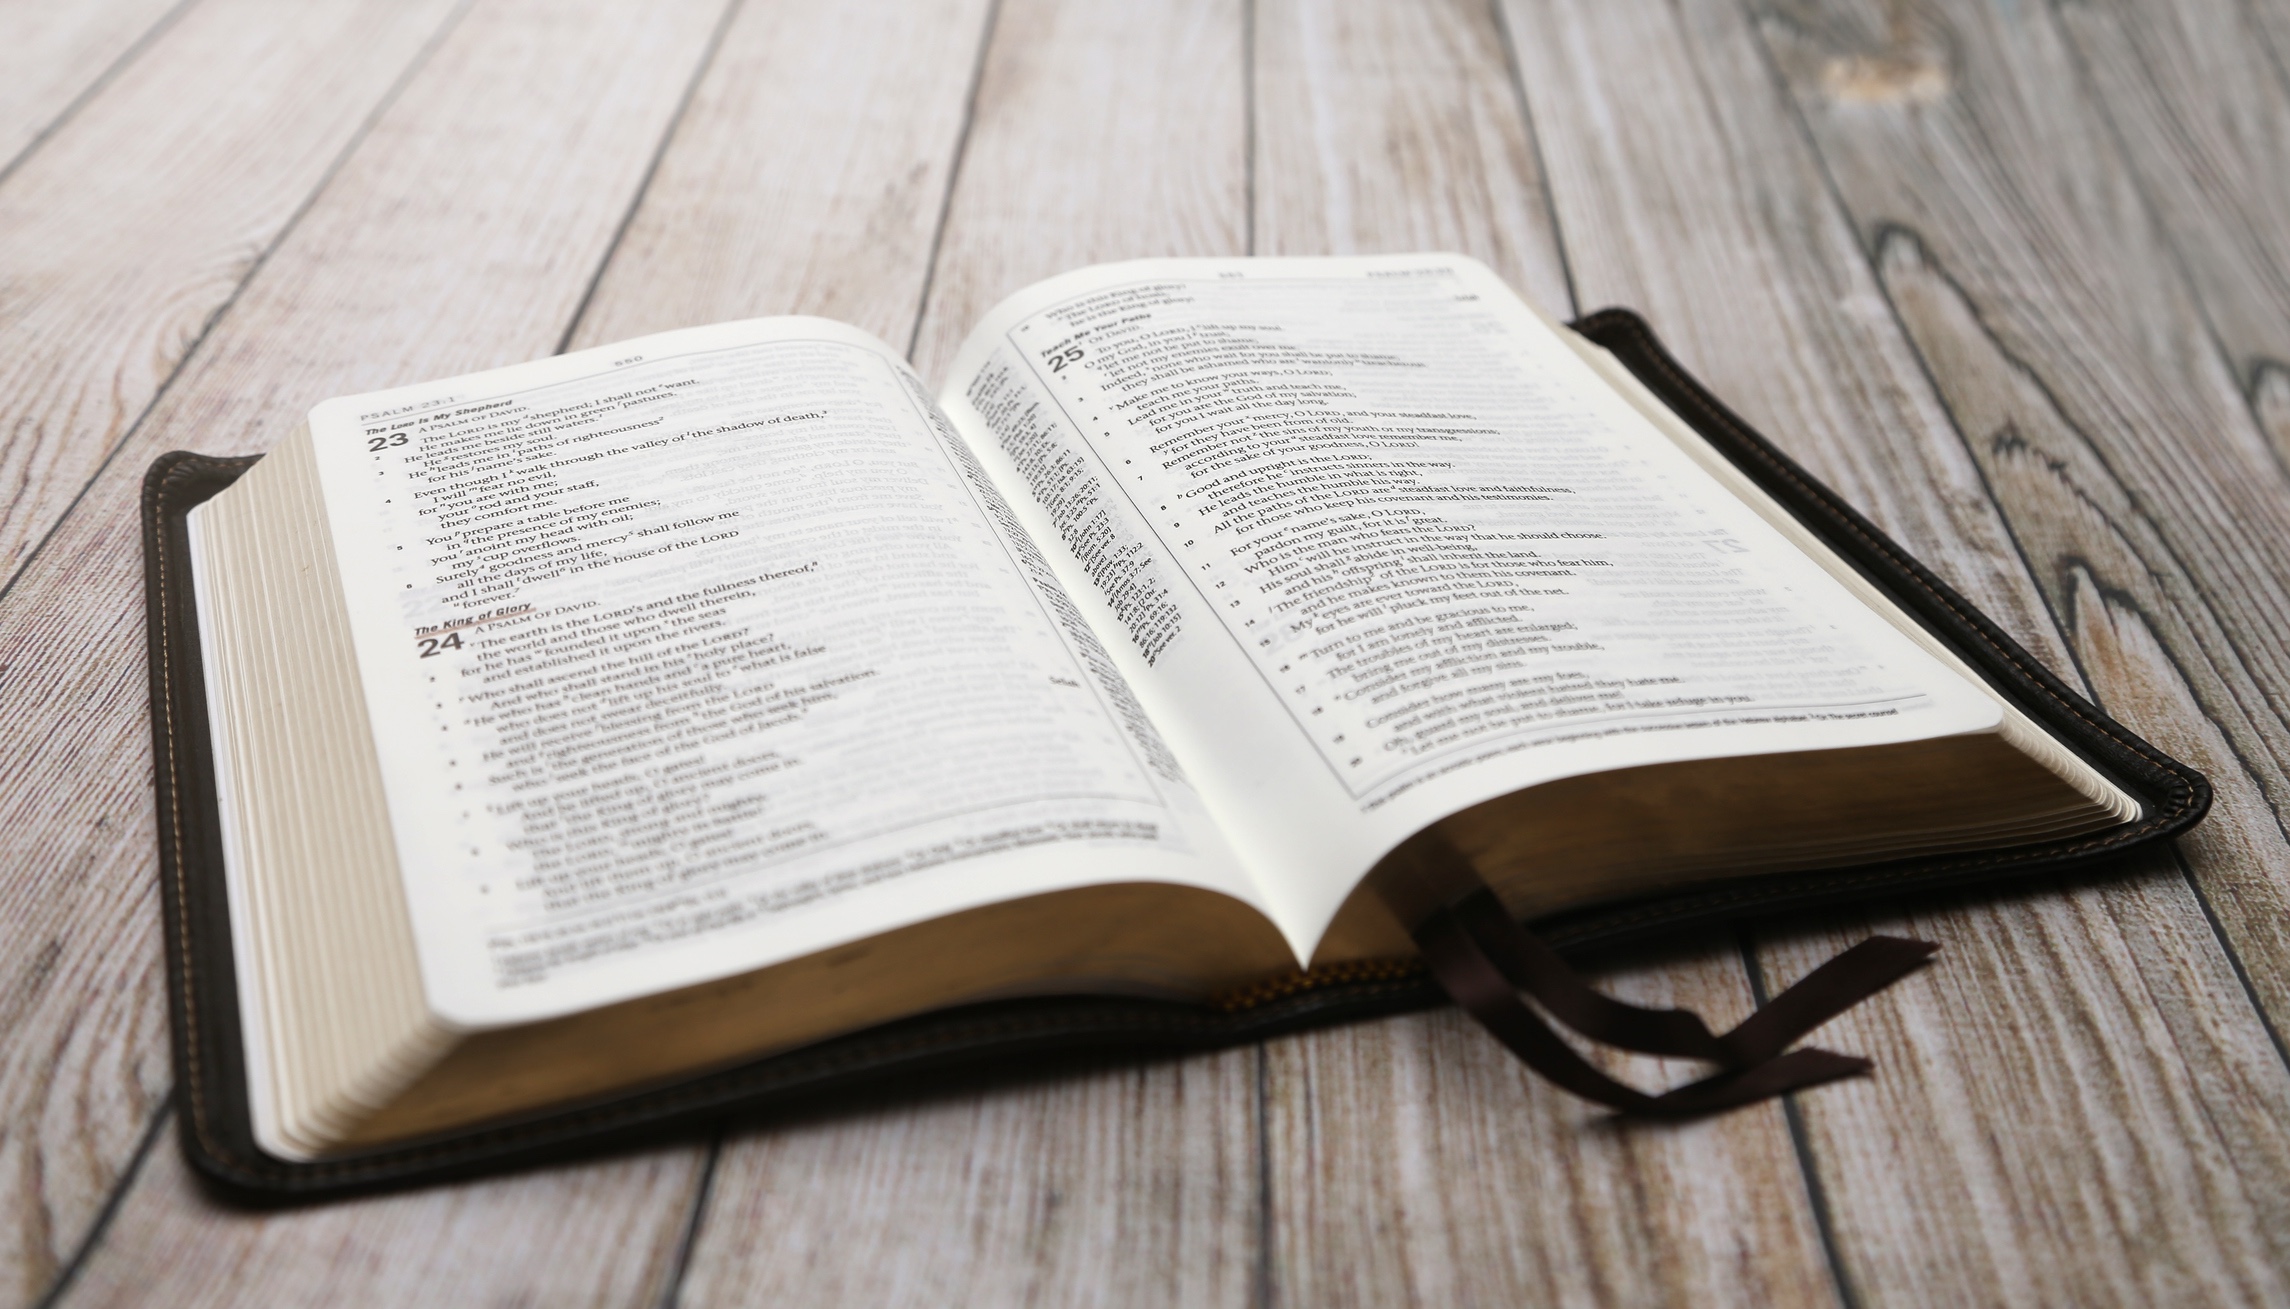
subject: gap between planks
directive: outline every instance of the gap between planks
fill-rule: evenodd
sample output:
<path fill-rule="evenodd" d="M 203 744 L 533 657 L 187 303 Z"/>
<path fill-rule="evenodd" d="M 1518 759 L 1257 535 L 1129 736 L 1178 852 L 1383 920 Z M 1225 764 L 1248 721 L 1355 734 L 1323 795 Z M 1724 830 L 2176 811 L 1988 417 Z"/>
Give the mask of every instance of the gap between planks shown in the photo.
<path fill-rule="evenodd" d="M 350 156 L 199 345 L 125 445 L 142 456 L 111 464 L 62 531 L 77 548 L 45 555 L 9 604 L 72 630 L 71 648 L 126 647 L 122 657 L 74 672 L 49 665 L 44 673 L 129 681 L 137 666 L 131 616 L 84 604 L 56 605 L 61 595 L 117 594 L 119 609 L 132 608 L 135 493 L 141 461 L 187 433 L 200 445 L 262 449 L 292 424 L 312 395 L 362 390 L 389 381 L 412 381 L 546 352 L 558 330 L 533 335 L 535 307 L 556 301 L 556 323 L 569 320 L 674 105 L 695 76 L 690 58 L 723 15 L 719 3 L 591 5 L 592 13 L 547 23 L 523 0 L 482 0 L 411 75 L 423 93 L 384 112 L 392 131 Z M 209 1295 L 228 1284 L 232 1242 L 341 1223 L 347 1210 L 240 1222 L 179 1246 L 166 1230 L 199 1216 L 135 1200 L 151 1172 L 123 1191 L 122 1208 L 73 1295 L 159 1254 L 211 1256 Z M 112 794 L 122 777 L 147 778 L 143 739 L 79 725 L 79 754 L 51 755 L 72 806 L 147 806 L 147 796 Z M 470 155 L 462 137 L 490 113 L 512 125 L 536 113 L 570 138 L 563 151 L 515 156 L 516 132 L 496 133 L 513 154 L 493 160 Z M 52 718 L 95 713 L 140 718 L 132 688 L 33 698 L 44 711 L 14 717 L 0 733 L 37 740 Z M 147 831 L 95 819 L 113 846 L 94 867 L 136 885 L 150 878 Z M 371 313 L 369 297 L 387 286 L 443 323 Z M 141 948 L 121 963 L 139 975 L 156 971 L 157 945 L 139 930 Z M 398 203 L 396 223 L 367 223 L 363 207 L 379 194 Z M 120 939 L 92 919 L 79 925 L 88 948 Z M 112 1039 L 148 1039 L 123 1024 L 104 1024 Z M 18 697 L 43 673 L 38 661 L 25 662 L 32 678 L 11 688 Z M 158 993 L 140 985 L 113 988 L 155 1002 Z M 292 341 L 296 354 L 281 356 L 276 341 Z M 570 1182 L 595 1170 L 566 1170 Z"/>

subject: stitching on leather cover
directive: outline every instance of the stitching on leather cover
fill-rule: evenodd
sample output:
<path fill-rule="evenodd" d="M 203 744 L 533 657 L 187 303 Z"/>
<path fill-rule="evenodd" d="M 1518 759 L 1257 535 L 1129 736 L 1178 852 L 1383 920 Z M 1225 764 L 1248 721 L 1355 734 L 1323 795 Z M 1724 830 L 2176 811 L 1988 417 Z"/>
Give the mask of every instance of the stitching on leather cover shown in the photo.
<path fill-rule="evenodd" d="M 145 491 L 147 531 L 163 603 L 159 607 L 159 651 L 167 694 L 160 700 L 167 750 L 168 808 L 173 847 L 171 879 L 174 883 L 179 955 L 182 976 L 183 1046 L 193 1130 L 211 1152 L 216 1148 L 207 1131 L 196 987 L 196 970 L 188 907 L 188 888 L 179 868 L 185 855 L 179 763 L 180 751 L 176 731 L 173 631 L 177 620 L 168 577 L 167 520 L 159 510 L 161 503 L 172 503 L 169 494 L 189 460 L 171 466 L 161 478 L 147 479 Z"/>
<path fill-rule="evenodd" d="M 169 583 L 167 536 L 168 519 L 160 510 L 162 504 L 171 508 L 175 494 L 206 457 L 188 456 L 171 465 L 159 479 L 146 479 L 145 506 L 148 537 L 163 602 L 159 608 L 159 644 L 166 695 L 160 698 L 167 748 L 168 807 L 173 846 L 170 878 L 174 883 L 185 1033 L 183 1048 L 193 1130 L 209 1152 L 227 1156 L 228 1151 L 212 1138 L 207 1118 L 196 987 L 196 964 L 191 932 L 188 886 L 180 868 L 185 856 L 180 768 L 180 743 L 176 733 L 174 654 L 174 631 L 177 620 L 175 594 Z"/>
<path fill-rule="evenodd" d="M 196 597 L 176 590 L 191 586 L 189 578 L 170 585 L 168 533 L 177 500 L 195 479 L 229 470 L 241 472 L 258 457 L 221 458 L 177 453 L 159 477 L 146 479 L 145 496 L 147 538 L 163 602 L 159 607 L 159 651 L 166 694 L 157 700 L 166 742 L 167 805 L 173 852 L 166 871 L 174 892 L 184 1031 L 182 1058 L 187 1067 L 183 1078 L 190 1099 L 190 1129 L 213 1159 L 245 1167 L 242 1155 L 214 1134 L 206 1093 L 208 1076 L 203 1059 L 198 997 L 199 962 L 192 931 L 189 882 L 181 869 L 187 855 L 180 762 L 183 748 L 177 733 L 175 651 L 180 599 Z"/>

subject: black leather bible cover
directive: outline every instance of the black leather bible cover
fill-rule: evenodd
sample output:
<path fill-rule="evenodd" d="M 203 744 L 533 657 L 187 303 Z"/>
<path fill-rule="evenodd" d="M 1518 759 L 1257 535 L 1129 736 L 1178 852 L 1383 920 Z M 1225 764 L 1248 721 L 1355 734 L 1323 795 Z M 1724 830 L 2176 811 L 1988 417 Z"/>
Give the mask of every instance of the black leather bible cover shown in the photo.
<path fill-rule="evenodd" d="M 155 785 L 181 1148 L 203 1178 L 223 1195 L 252 1203 L 292 1202 L 493 1171 L 822 1100 L 860 1084 L 923 1087 L 944 1070 L 1013 1068 L 1095 1053 L 1132 1057 L 1242 1043 L 1318 1025 L 1445 1004 L 1446 996 L 1413 962 L 1351 965 L 1269 980 L 1207 1005 L 1079 997 L 980 1004 L 912 1018 L 662 1087 L 352 1157 L 295 1163 L 265 1154 L 251 1129 L 185 519 L 186 512 L 229 485 L 255 461 L 171 452 L 149 469 L 143 496 Z M 1634 312 L 1608 308 L 1570 326 L 1611 352 L 1732 462 L 1973 666 L 2001 693 L 2142 803 L 2143 818 L 2083 837 L 1876 865 L 1732 880 L 1703 889 L 1576 910 L 1531 924 L 1540 938 L 1566 952 L 1717 920 L 1955 884 L 2013 878 L 2086 864 L 2177 835 L 2201 818 L 2212 798 L 2206 779 L 2123 728 L 2061 682 L 1982 614 L 1721 404 L 1684 371 Z"/>

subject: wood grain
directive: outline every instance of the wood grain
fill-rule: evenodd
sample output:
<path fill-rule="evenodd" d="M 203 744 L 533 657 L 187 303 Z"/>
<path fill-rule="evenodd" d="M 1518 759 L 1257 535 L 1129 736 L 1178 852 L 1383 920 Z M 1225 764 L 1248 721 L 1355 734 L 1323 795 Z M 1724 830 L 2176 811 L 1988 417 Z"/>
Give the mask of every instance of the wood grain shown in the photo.
<path fill-rule="evenodd" d="M 951 0 L 920 6 L 895 0 L 822 6 L 794 0 L 747 0 L 700 85 L 580 323 L 574 345 L 585 346 L 661 330 L 764 315 L 811 314 L 848 322 L 903 348 L 912 334 L 965 117 L 990 0 Z"/>
<path fill-rule="evenodd" d="M 1867 1085 L 1804 1097 L 1804 1111 L 1849 1279 L 1860 1296 L 1909 1302 L 1990 1297 L 2137 1302 L 2178 1275 L 2217 1269 L 2224 1285 L 2255 1288 L 2271 1254 L 2254 1235 L 2274 1223 L 2281 1073 L 2258 1022 L 2233 1008 L 2234 980 L 2195 903 L 2164 871 L 2056 898 L 1931 912 L 1908 923 L 1951 943 L 1931 984 L 1901 987 L 1824 1034 L 1844 1048 L 1902 1051 Z M 1728 6 L 1686 6 L 1679 17 L 1613 7 L 1546 10 L 1511 7 L 1573 269 L 1586 301 L 1637 296 L 1721 391 L 2054 659 L 2061 649 L 1981 500 L 1979 473 L 1935 414 L 1919 357 L 1906 355 L 1855 232 L 1830 212 L 1826 180 L 1781 107 L 1753 94 L 1763 61 Z M 1894 120 L 1929 114 L 1930 71 L 1853 66 L 1831 82 L 1901 96 Z M 1762 952 L 1777 985 L 1863 930 L 1840 923 Z M 1992 1052 L 2025 1035 L 2084 1079 L 2071 1096 Z M 1973 1196 L 1965 1206 L 1901 1206 L 1901 1194 Z M 2127 1186 L 2121 1159 L 2167 1159 Z M 1996 1022 L 2017 1001 L 2033 1031 Z M 2174 1058 L 2144 1057 L 2162 1027 Z"/>
<path fill-rule="evenodd" d="M 56 4 L 41 0 L 8 0 L 0 5 L 0 172 L 7 169 L 93 89 L 178 9 L 184 0 L 96 0 L 90 3 Z"/>
<path fill-rule="evenodd" d="M 1839 1302 L 1780 1106 L 1772 1103 L 1706 1122 L 1672 1125 L 1626 1124 L 1536 1078 L 1459 1011 L 1445 1010 L 1283 1039 L 1268 1046 L 1267 1137 L 1274 1302 L 1307 1305 L 1569 1304 L 1824 1305 Z M 1594 979 L 1602 989 L 1642 1005 L 1691 1007 L 1714 1023 L 1738 1022 L 1751 1008 L 1738 951 L 1723 935 L 1649 955 L 1626 957 Z M 1684 1061 L 1601 1059 L 1615 1075 L 1645 1086 L 1676 1085 L 1696 1072 Z"/>
<path fill-rule="evenodd" d="M 2058 419 L 2036 448 L 2139 558 L 2134 573 L 2100 578 L 2149 612 L 2189 693 L 2234 748 L 2233 761 L 2203 759 L 2203 766 L 2245 772 L 2276 813 L 2220 817 L 2275 826 L 2290 788 L 2282 707 L 2290 703 L 2290 654 L 2278 637 L 2290 608 L 2290 481 L 2272 455 L 2189 293 L 2165 238 L 2098 117 L 2076 88 L 2066 45 L 2046 10 L 2022 10 L 2013 18 L 1953 9 L 1929 18 L 1934 28 L 1872 29 L 1875 17 L 1848 12 L 1773 16 L 1764 28 L 1847 203 L 1884 269 L 1933 292 L 1901 307 L 1975 456 L 1988 460 L 2015 444 L 1987 418 L 2025 406 L 1963 382 L 1951 366 L 1985 358 Z M 1839 101 L 1822 80 L 1855 58 L 1937 63 L 1940 42 L 1956 52 L 1948 97 L 1913 115 Z M 2239 914 L 2232 901 L 2243 893 L 2278 904 L 2272 878 L 2196 861 L 2197 870 L 2274 1013 L 2285 1013 L 2277 913 Z M 2029 538 L 2033 571 L 2063 615 L 2068 560 Z M 2158 745 L 2194 750 L 2193 734 L 2155 723 Z M 2036 528 L 2065 527 L 2056 502 L 2025 514 Z M 1940 303 L 1958 296 L 1966 313 L 1949 326 Z M 2093 539 L 2091 553 L 2121 557 L 2119 548 Z"/>
<path fill-rule="evenodd" d="M 1973 452 L 1988 464 L 2054 609 L 2066 615 L 2078 567 L 2140 614 L 2168 653 L 2143 695 L 2171 695 L 2198 712 L 2150 723 L 2156 738 L 2267 805 L 2222 807 L 2193 847 L 2233 829 L 2237 842 L 2280 851 L 2289 751 L 2290 655 L 2279 638 L 2290 597 L 2290 489 L 2192 298 L 2163 232 L 2091 105 L 2076 90 L 2066 44 L 2045 10 L 2010 17 L 1950 10 L 1916 26 L 1877 34 L 1866 14 L 1777 15 L 1765 29 L 1849 204 L 1866 233 Z M 2192 865 L 2278 1025 L 2286 1006 L 2280 855 L 2256 866 L 2201 856 Z M 1885 58 L 1935 63 L 1938 41 L 1962 51 L 1945 105 L 1912 117 L 1841 104 L 1823 89 L 1824 70 L 1883 49 Z M 1877 166 L 1878 154 L 1915 158 L 1915 167 Z M 2086 566 L 2103 558 L 2127 565 L 2101 573 Z"/>
<path fill-rule="evenodd" d="M 674 1268 L 689 1206 L 697 1193 L 699 1158 L 694 1151 L 657 1152 L 549 1172 L 540 1178 L 516 1176 L 302 1211 L 262 1212 L 217 1207 L 202 1194 L 171 1142 L 162 1142 L 122 1205 L 101 1248 L 55 1303 L 72 1309 L 159 1304 L 181 1309 L 209 1306 L 475 1305 L 632 1306 L 657 1304 Z"/>
<path fill-rule="evenodd" d="M 1453 1013 L 1347 1028 L 1217 1056 L 881 1101 L 733 1133 L 706 1188 L 696 1147 L 265 1218 L 211 1208 L 159 1139 L 64 1303 L 971 1301 L 2221 1303 L 2290 1301 L 2290 1077 L 2255 1008 L 2290 1015 L 2290 731 L 2290 476 L 2283 188 L 2290 12 L 2278 5 L 1687 0 L 1667 6 L 1193 0 L 1165 5 L 956 0 L 940 6 L 476 1 L 393 103 L 390 89 L 448 22 L 447 2 L 281 7 L 255 0 L 108 0 L 72 8 L 0 0 L 0 171 L 0 341 L 0 710 L 0 907 L 0 1298 L 38 1296 L 82 1242 L 166 1092 L 144 732 L 134 483 L 159 449 L 266 449 L 314 399 L 694 322 L 785 311 L 827 313 L 906 343 L 928 375 L 1002 293 L 1085 261 L 1153 254 L 1464 248 L 1552 309 L 1635 303 L 1722 392 L 2120 716 L 2214 776 L 2221 803 L 2183 855 L 2070 884 L 1759 928 L 1754 958 L 1769 991 L 1871 927 L 1944 939 L 1941 964 L 1821 1033 L 1822 1043 L 1879 1056 L 1876 1078 L 1799 1097 L 1811 1196 L 1773 1107 L 1683 1128 L 1619 1130 L 1521 1074 Z M 1610 988 L 1731 1018 L 1749 1004 L 1738 952 L 1715 938 L 1614 964 Z M 722 13 L 737 14 L 678 119 Z"/>
<path fill-rule="evenodd" d="M 150 402 L 205 327 L 287 225 L 451 10 L 446 0 L 271 7 L 260 0 L 216 0 L 188 11 L 138 61 L 0 184 L 0 419 L 0 579 L 11 578 Z"/>
<path fill-rule="evenodd" d="M 1865 1305 L 1971 1303 L 2111 1305 L 2280 1303 L 2285 1293 L 2281 1244 L 2285 1096 L 2281 1064 L 2239 997 L 2232 965 L 2205 936 L 2200 909 L 2159 892 L 2184 887 L 2167 853 L 2104 874 L 2094 883 L 2040 884 L 1967 902 L 1942 900 L 1773 929 L 1764 947 L 1779 986 L 1871 930 L 1945 941 L 1944 958 L 1903 1001 L 1843 1017 L 1822 1031 L 1823 1043 L 1884 1052 L 1883 1074 L 1802 1106 L 1807 1144 L 1823 1178 L 1845 1279 Z"/>
<path fill-rule="evenodd" d="M 1836 1295 L 1787 1128 L 1778 1105 L 1674 1129 L 1627 1128 L 1532 1077 L 1473 1025 L 1452 1012 L 1411 1016 L 1273 1042 L 1265 1053 L 1270 1256 L 1278 1300 L 1302 1304 L 1593 1303 L 1824 1304 Z M 1273 2 L 1258 6 L 1255 29 L 1256 233 L 1263 251 L 1296 254 L 1456 249 L 1484 260 L 1552 312 L 1570 313 L 1566 277 L 1527 126 L 1509 74 L 1500 19 L 1487 5 L 1442 4 L 1376 7 Z M 1720 1021 L 1751 1008 L 1751 989 L 1731 933 L 1715 932 L 1607 976 L 1607 986 L 1642 1003 L 1686 1006 Z M 1620 1075 L 1651 1086 L 1683 1079 L 1685 1066 L 1630 1059 L 1614 1063 Z"/>
<path fill-rule="evenodd" d="M 1406 6 L 1361 6 L 1274 0 L 1256 8 L 1253 33 L 1254 217 L 1256 255 L 1326 255 L 1453 250 L 1481 259 L 1537 306 L 1562 318 L 1577 312 L 1551 226 L 1549 206 L 1497 17 L 1490 6 L 1457 0 Z"/>
<path fill-rule="evenodd" d="M 1830 919 L 1760 951 L 1776 987 L 1873 929 L 1943 940 L 1939 965 L 1834 1024 L 1821 1039 L 1881 1056 L 1874 1080 L 1801 1097 L 1848 1284 L 1865 1303 L 1969 1301 L 2139 1303 L 2168 1281 L 2166 1268 L 2227 1270 L 2224 1286 L 2266 1265 L 2253 1233 L 2276 1214 L 2280 1107 L 2290 1087 L 2254 1014 L 2237 1010 L 2233 975 L 2190 891 L 2168 866 L 2109 884 Z M 1731 5 L 1705 4 L 1664 11 L 1585 5 L 1511 6 L 1577 283 L 1586 299 L 1639 304 L 1716 390 L 1959 586 L 2055 668 L 2073 673 L 2073 659 L 1968 453 L 1782 98 L 1757 89 L 1764 70 L 1758 39 Z M 1970 1204 L 1902 1207 L 1901 1194 L 1970 1196 Z M 2158 1036 L 2175 1050 L 2168 1063 L 2140 1057 Z"/>
<path fill-rule="evenodd" d="M 312 7 L 264 28 L 259 7 L 225 3 L 186 16 L 0 187 L 0 514 L 0 577 L 11 577 L 156 392 L 208 315 L 221 305 L 448 11 L 443 4 Z M 122 526 L 106 559 L 111 585 L 54 591 L 43 601 L 0 600 L 0 722 L 8 760 L 38 761 L 37 785 L 15 781 L 0 798 L 9 816 L 0 954 L 0 1022 L 10 1037 L 0 1058 L 0 1294 L 35 1295 L 75 1249 L 166 1092 L 164 1006 L 156 986 L 157 924 L 147 821 L 147 749 L 140 691 L 138 552 L 132 526 Z M 113 744 L 92 772 L 74 773 L 72 752 L 95 739 Z M 118 523 L 132 516 L 133 473 L 115 489 Z M 79 639 L 87 625 L 114 628 L 111 642 Z M 76 685 L 59 700 L 48 694 L 58 680 Z M 302 83 L 302 70 L 321 73 L 323 86 Z M 110 861 L 131 850 L 132 872 Z"/>
<path fill-rule="evenodd" d="M 487 0 L 471 10 L 251 282 L 0 606 L 0 758 L 39 761 L 36 776 L 0 788 L 0 966 L 7 970 L 0 1053 L 0 1168 L 0 1296 L 36 1295 L 80 1241 L 166 1089 L 165 1021 L 150 806 L 136 491 L 145 465 L 170 447 L 232 453 L 265 450 L 321 398 L 545 355 L 565 331 L 629 206 L 723 10 L 719 0 L 656 3 Z M 634 1208 L 624 1218 L 635 1241 L 674 1214 Z M 245 1253 L 225 1243 L 199 1242 L 214 1262 L 184 1272 L 216 1272 Z M 504 1218 L 501 1237 L 514 1250 L 517 1226 Z M 375 1265 L 377 1296 L 395 1274 Z"/>
<path fill-rule="evenodd" d="M 2259 1021 L 2232 1003 L 2242 984 L 2176 864 L 2161 863 L 2139 876 L 2025 904 L 2043 939 L 2013 943 L 2002 967 L 1960 981 L 1961 992 L 1891 1038 L 1922 1044 L 1915 1029 L 1963 1031 L 1971 1042 L 2030 1054 L 1998 1062 L 1980 1087 L 1939 1085 L 1942 1100 L 2020 1119 L 2009 1138 L 1975 1140 L 1956 1118 L 1922 1129 L 1919 1155 L 1938 1142 L 2002 1200 L 2013 1223 L 1956 1248 L 1962 1284 L 2012 1286 L 2018 1299 L 2112 1303 L 2265 1302 L 2282 1296 L 2286 1090 L 2281 1059 Z M 2171 648 L 2179 615 L 2147 601 L 2180 580 L 2148 571 L 2124 537 L 2140 516 L 2108 517 L 2128 499 L 2112 480 L 2057 457 L 2078 447 L 2057 409 L 1981 331 L 1972 307 L 1900 238 L 1879 259 L 1889 289 L 1978 453 L 2103 705 L 2214 777 L 2220 796 L 2211 819 L 2180 846 L 2246 962 L 2253 944 L 2278 949 L 2283 846 L 2270 807 L 2189 685 Z M 1927 1165 L 1904 1158 L 1880 1166 L 1870 1155 L 1894 1148 L 1858 1130 L 1816 1122 L 1813 1136 L 1842 1173 L 1938 1182 Z M 1897 1233 L 1873 1189 L 1866 1202 L 1868 1278 L 1887 1282 L 1900 1272 Z M 2041 1257 L 2027 1235 L 2097 1222 L 2117 1235 L 2081 1258 Z M 1914 925 L 1924 931 L 1960 931 L 1973 924 L 1962 912 L 1939 912 Z M 2250 968 L 2264 995 L 2282 983 L 2262 954 Z M 2089 996 L 2081 1007 L 2062 1004 L 2061 978 Z M 2028 1104 L 2079 1106 L 2078 1114 L 2025 1114 Z M 1796 957 L 1807 961 L 1829 943 L 1810 939 Z M 2057 1024 L 2078 1007 L 2089 1017 L 2072 1029 Z M 2124 577 L 2147 584 L 2148 596 L 2125 593 Z M 2040 1207 L 2027 1200 L 2049 1190 L 2057 1197 Z"/>
<path fill-rule="evenodd" d="M 1244 1051 L 997 1088 L 972 1088 L 942 1104 L 900 1106 L 788 1127 L 768 1123 L 726 1139 L 679 1303 L 1244 1303 L 1259 1266 L 1255 1052 Z M 965 330 L 995 300 L 1030 281 L 1087 262 L 1133 255 L 1237 253 L 1245 239 L 1245 156 L 1241 10 L 1228 0 L 1165 4 L 1002 0 L 986 52 L 916 352 L 918 368 L 933 377 Z"/>
<path fill-rule="evenodd" d="M 2112 1 L 2059 6 L 2058 13 L 2091 105 L 2104 116 L 2121 148 L 2121 157 L 2156 219 L 2210 329 L 2283 466 L 2290 469 L 2290 80 L 2283 42 L 2290 41 L 2290 14 L 2215 0 L 2194 0 L 2161 6 Z"/>
<path fill-rule="evenodd" d="M 1760 68 L 1754 38 L 1721 7 L 1618 7 L 1506 4 L 1582 309 L 1624 304 L 1646 315 L 1671 349 L 1737 411 L 1784 444 L 2055 668 L 2068 666 L 2066 653 L 1969 456 L 1963 451 L 1869 271 L 1867 260 Z"/>
<path fill-rule="evenodd" d="M 1251 1102 L 1257 1052 L 1244 1049 L 1209 1056 L 1043 1078 L 995 1088 L 967 1082 L 938 1099 L 922 1100 L 911 1086 L 876 1106 L 807 1123 L 767 1123 L 727 1140 L 677 1303 L 687 1308 L 770 1303 L 896 1305 L 1240 1304 L 1249 1302 L 1257 1278 L 1258 1136 Z"/>
<path fill-rule="evenodd" d="M 1083 264 L 1126 258 L 1246 254 L 1248 164 L 1241 0 L 1185 0 L 1181 3 L 1006 0 L 1000 5 L 913 361 L 934 386 L 964 335 L 996 302 L 1027 284 Z"/>

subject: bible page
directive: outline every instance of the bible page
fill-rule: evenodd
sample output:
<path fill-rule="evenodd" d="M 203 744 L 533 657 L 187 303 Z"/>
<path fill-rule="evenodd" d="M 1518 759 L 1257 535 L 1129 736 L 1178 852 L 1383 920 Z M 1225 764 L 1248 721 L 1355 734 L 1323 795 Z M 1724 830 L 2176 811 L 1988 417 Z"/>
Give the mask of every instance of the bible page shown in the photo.
<path fill-rule="evenodd" d="M 430 385 L 330 401 L 312 413 L 313 439 L 430 1003 L 445 1021 L 472 1028 L 532 1020 L 745 971 L 974 906 L 1070 886 L 1127 881 L 1184 882 L 1251 900 L 1251 887 L 1118 669 L 902 359 L 871 336 L 825 320 L 786 318 L 676 332 Z"/>
<path fill-rule="evenodd" d="M 1085 269 L 1024 290 L 989 315 L 960 351 L 941 399 L 1096 624 L 1304 958 L 1375 860 L 1417 830 L 1466 806 L 1559 777 L 1676 760 L 1875 744 L 1996 728 L 2000 706 L 1862 604 L 1629 405 L 1486 267 L 1458 255 L 1331 259 L 1155 260 Z"/>

